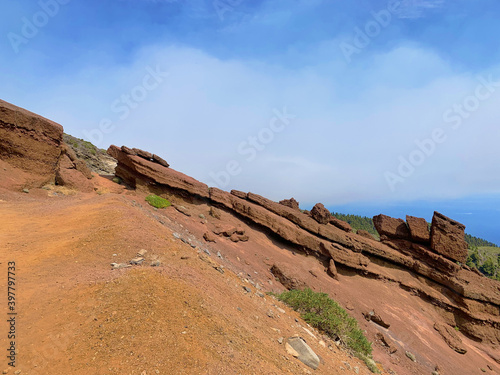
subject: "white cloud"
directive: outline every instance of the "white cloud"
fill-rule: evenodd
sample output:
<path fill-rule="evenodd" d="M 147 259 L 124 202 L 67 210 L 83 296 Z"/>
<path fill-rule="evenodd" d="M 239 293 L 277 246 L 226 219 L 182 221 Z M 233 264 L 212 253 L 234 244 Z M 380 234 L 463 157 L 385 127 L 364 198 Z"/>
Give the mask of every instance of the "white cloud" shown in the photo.
<path fill-rule="evenodd" d="M 439 9 L 444 6 L 445 0 L 402 0 L 400 5 L 396 13 L 399 18 L 413 19 L 425 17 L 427 11 L 434 9 Z"/>
<path fill-rule="evenodd" d="M 69 133 L 82 137 L 82 131 L 96 128 L 102 117 L 110 117 L 117 128 L 103 139 L 104 148 L 112 143 L 140 147 L 162 155 L 174 168 L 212 185 L 210 173 L 224 170 L 228 161 L 236 160 L 242 168 L 241 173 L 232 178 L 226 189 L 234 188 L 251 191 L 277 200 L 293 196 L 302 202 L 336 204 L 367 200 L 408 200 L 428 198 L 448 198 L 482 192 L 497 192 L 500 185 L 500 150 L 497 146 L 500 89 L 462 124 L 461 129 L 453 130 L 443 120 L 443 112 L 473 93 L 478 83 L 474 75 L 455 74 L 446 61 L 431 51 L 409 46 L 401 46 L 375 57 L 362 67 L 344 66 L 331 53 L 329 65 L 323 49 L 318 64 L 298 69 L 289 69 L 256 61 L 221 60 L 195 49 L 157 46 L 144 49 L 128 67 L 103 66 L 96 70 L 89 69 L 65 80 L 56 81 L 53 88 L 44 88 L 48 100 L 34 103 L 30 110 L 43 110 L 43 114 L 63 124 Z M 398 170 L 398 156 L 407 157 L 415 148 L 415 141 L 429 137 L 435 128 L 445 128 L 448 139 L 392 193 L 385 180 L 384 172 Z M 122 121 L 109 109 L 112 102 L 141 82 L 148 67 L 158 66 L 170 73 L 169 77 Z M 237 152 L 239 144 L 270 125 L 274 109 L 284 108 L 298 116 L 251 160 Z"/>

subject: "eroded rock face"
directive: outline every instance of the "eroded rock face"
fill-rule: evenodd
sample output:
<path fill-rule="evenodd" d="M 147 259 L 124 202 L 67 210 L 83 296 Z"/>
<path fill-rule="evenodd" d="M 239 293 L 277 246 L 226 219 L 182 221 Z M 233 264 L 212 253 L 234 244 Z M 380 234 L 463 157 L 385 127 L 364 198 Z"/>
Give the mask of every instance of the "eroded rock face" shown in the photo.
<path fill-rule="evenodd" d="M 13 166 L 24 170 L 35 176 L 38 183 L 41 184 L 54 181 L 61 152 L 61 147 L 63 132 L 63 127 L 56 123 L 26 110 L 1 100 L 0 101 L 0 158 L 6 161 Z"/>
<path fill-rule="evenodd" d="M 311 211 L 311 215 L 317 222 L 321 224 L 325 224 L 329 223 L 332 216 L 330 212 L 325 208 L 323 204 L 319 203 L 317 203 L 313 208 Z"/>
<path fill-rule="evenodd" d="M 394 218 L 381 214 L 373 217 L 373 222 L 375 227 L 377 231 L 381 236 L 384 235 L 391 239 L 404 239 L 408 240 L 411 238 L 409 229 L 406 224 L 402 219 L 398 219 Z"/>
<path fill-rule="evenodd" d="M 282 200 L 278 203 L 281 204 L 285 206 L 296 210 L 300 210 L 299 206 L 299 202 L 297 201 L 292 197 L 293 198 Z"/>
<path fill-rule="evenodd" d="M 464 225 L 437 212 L 434 212 L 431 228 L 431 247 L 433 251 L 453 260 L 465 263 L 468 255 L 468 245 L 465 240 L 465 227 Z"/>
<path fill-rule="evenodd" d="M 415 242 L 419 242 L 425 244 L 430 244 L 430 233 L 426 219 L 410 216 L 406 216 L 407 225 L 409 229 L 411 238 Z"/>

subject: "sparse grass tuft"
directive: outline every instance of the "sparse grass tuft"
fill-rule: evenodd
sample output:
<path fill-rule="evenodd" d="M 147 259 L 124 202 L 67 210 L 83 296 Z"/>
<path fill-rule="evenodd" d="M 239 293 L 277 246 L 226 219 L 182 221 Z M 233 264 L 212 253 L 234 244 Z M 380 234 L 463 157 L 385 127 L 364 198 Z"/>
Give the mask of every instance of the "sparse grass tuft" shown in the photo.
<path fill-rule="evenodd" d="M 379 373 L 379 369 L 373 366 L 371 343 L 365 337 L 356 320 L 349 315 L 338 303 L 333 300 L 325 293 L 317 293 L 308 288 L 303 291 L 297 290 L 286 291 L 276 296 L 279 299 L 287 304 L 300 313 L 303 319 L 312 326 L 324 332 L 333 339 L 337 339 L 356 356 L 365 362 L 372 372 Z"/>
<path fill-rule="evenodd" d="M 145 199 L 150 205 L 156 208 L 165 208 L 171 206 L 171 203 L 167 200 L 163 198 L 156 195 L 150 195 L 145 198 Z"/>

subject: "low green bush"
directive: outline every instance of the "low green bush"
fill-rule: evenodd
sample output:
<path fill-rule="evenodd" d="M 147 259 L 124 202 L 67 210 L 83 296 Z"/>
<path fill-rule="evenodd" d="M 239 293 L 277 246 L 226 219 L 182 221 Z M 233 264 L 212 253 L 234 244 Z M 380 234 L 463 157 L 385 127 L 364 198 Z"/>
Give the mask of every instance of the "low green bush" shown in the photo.
<path fill-rule="evenodd" d="M 163 198 L 156 195 L 150 195 L 145 198 L 145 199 L 150 205 L 156 208 L 165 208 L 171 206 L 171 203 L 167 200 Z"/>
<path fill-rule="evenodd" d="M 359 327 L 357 321 L 346 312 L 338 303 L 333 300 L 325 293 L 317 293 L 308 288 L 302 291 L 298 290 L 285 291 L 276 297 L 300 313 L 303 319 L 312 326 L 324 332 L 335 340 L 339 339 L 344 346 L 353 352 L 351 353 L 364 361 L 373 372 L 378 372 L 377 368 L 372 366 L 373 362 L 372 357 L 372 348 L 371 344 L 365 337 L 363 332 Z"/>

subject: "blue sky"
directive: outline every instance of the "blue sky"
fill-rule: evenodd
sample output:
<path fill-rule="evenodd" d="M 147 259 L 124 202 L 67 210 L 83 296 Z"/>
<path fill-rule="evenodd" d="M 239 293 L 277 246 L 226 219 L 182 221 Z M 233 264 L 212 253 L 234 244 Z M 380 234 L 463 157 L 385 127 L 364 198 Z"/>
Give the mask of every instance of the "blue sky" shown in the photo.
<path fill-rule="evenodd" d="M 434 208 L 463 221 L 474 233 L 499 243 L 500 149 L 497 145 L 500 133 L 500 63 L 499 32 L 500 4 L 492 0 L 465 1 L 431 0 L 375 1 L 278 0 L 272 1 L 220 0 L 53 0 L 31 1 L 4 1 L 0 27 L 0 98 L 60 122 L 70 134 L 91 140 L 104 149 L 113 144 L 139 147 L 162 155 L 174 168 L 214 186 L 255 192 L 277 200 L 293 196 L 306 208 L 320 201 L 329 207 L 360 210 L 370 216 L 373 209 L 395 215 L 418 214 L 430 219 Z"/>

